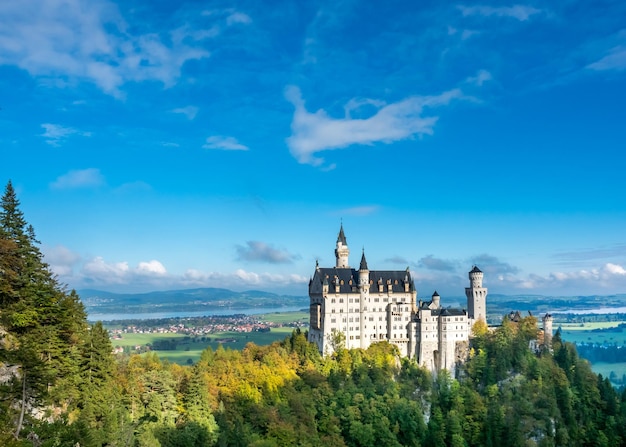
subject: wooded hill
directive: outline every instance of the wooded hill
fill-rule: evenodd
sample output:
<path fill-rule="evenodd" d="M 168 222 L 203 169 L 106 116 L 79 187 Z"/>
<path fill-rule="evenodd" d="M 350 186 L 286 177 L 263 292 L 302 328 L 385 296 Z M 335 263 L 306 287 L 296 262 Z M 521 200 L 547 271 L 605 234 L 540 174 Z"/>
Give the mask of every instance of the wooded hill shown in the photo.
<path fill-rule="evenodd" d="M 281 342 L 262 347 L 251 344 L 241 351 L 207 349 L 193 367 L 164 363 L 155 354 L 114 358 L 108 334 L 99 323 L 89 326 L 78 294 L 64 290 L 43 261 L 33 229 L 26 223 L 10 182 L 2 198 L 0 221 L 0 446 L 163 446 L 503 446 L 618 446 L 626 443 L 626 395 L 617 393 L 607 380 L 592 373 L 588 363 L 579 358 L 573 345 L 562 342 L 558 333 L 554 336 L 553 351 L 530 352 L 529 341 L 537 337 L 537 322 L 531 315 L 515 325 L 505 318 L 501 327 L 492 332 L 477 324 L 468 361 L 458 369 L 458 379 L 443 372 L 434 377 L 411 360 L 400 358 L 395 348 L 383 342 L 364 350 L 347 350 L 338 345 L 335 355 L 323 359 L 298 329 Z"/>

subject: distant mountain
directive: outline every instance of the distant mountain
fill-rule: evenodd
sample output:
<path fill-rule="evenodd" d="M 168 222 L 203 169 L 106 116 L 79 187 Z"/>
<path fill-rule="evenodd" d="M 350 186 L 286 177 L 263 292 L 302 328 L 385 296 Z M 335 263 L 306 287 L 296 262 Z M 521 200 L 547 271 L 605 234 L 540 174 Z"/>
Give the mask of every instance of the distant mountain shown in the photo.
<path fill-rule="evenodd" d="M 229 309 L 236 311 L 237 309 L 294 307 L 298 306 L 307 307 L 309 303 L 307 296 L 282 295 L 264 291 L 253 290 L 238 292 L 221 288 L 197 288 L 193 289 L 148 292 L 146 293 L 115 293 L 90 289 L 79 290 L 78 293 L 89 313 L 136 313 L 156 311 L 164 312 L 169 311 L 205 311 Z"/>

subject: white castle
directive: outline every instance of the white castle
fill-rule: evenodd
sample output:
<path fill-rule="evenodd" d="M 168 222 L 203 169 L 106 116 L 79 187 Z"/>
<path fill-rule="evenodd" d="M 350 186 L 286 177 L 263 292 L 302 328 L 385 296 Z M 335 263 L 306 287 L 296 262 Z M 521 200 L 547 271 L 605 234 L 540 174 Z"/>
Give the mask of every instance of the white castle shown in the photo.
<path fill-rule="evenodd" d="M 433 371 L 444 369 L 454 371 L 457 363 L 464 360 L 473 324 L 480 319 L 486 322 L 486 306 L 487 288 L 482 286 L 483 274 L 475 265 L 469 273 L 470 286 L 465 289 L 468 309 L 441 307 L 440 297 L 435 291 L 430 301 L 417 301 L 417 290 L 408 268 L 403 271 L 370 271 L 363 251 L 358 271 L 348 265 L 349 251 L 344 231 L 341 225 L 335 248 L 336 266 L 327 268 L 316 266 L 315 272 L 309 283 L 310 317 L 309 341 L 316 344 L 322 356 L 332 354 L 338 342 L 346 348 L 368 348 L 372 343 L 386 341 L 398 347 L 402 356 L 416 359 L 419 364 Z"/>

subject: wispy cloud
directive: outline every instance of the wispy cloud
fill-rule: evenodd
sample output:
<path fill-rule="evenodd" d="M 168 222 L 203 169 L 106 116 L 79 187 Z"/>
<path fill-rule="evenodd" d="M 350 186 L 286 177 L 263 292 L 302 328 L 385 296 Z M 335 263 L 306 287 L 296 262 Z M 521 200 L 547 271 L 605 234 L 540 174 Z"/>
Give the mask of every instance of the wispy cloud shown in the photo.
<path fill-rule="evenodd" d="M 250 149 L 248 147 L 240 143 L 233 137 L 228 136 L 224 136 L 214 135 L 216 136 L 211 136 L 206 139 L 206 143 L 202 147 L 206 149 L 231 150 L 235 150 L 246 151 Z"/>
<path fill-rule="evenodd" d="M 455 271 L 457 268 L 457 263 L 453 261 L 436 258 L 432 255 L 427 256 L 423 257 L 419 260 L 418 265 L 419 266 L 427 269 L 440 271 L 451 272 Z"/>
<path fill-rule="evenodd" d="M 57 147 L 70 136 L 75 135 L 83 136 L 87 137 L 92 136 L 90 132 L 81 131 L 71 127 L 67 127 L 55 124 L 45 123 L 40 126 L 45 130 L 41 136 L 45 138 L 47 143 L 52 146 Z"/>
<path fill-rule="evenodd" d="M 461 91 L 457 89 L 451 90 L 436 96 L 422 96 L 410 97 L 395 103 L 383 105 L 382 102 L 370 100 L 366 103 L 376 108 L 376 112 L 368 118 L 351 118 L 349 114 L 343 118 L 332 118 L 323 109 L 313 113 L 307 111 L 299 89 L 291 85 L 285 92 L 285 97 L 294 105 L 295 110 L 291 125 L 292 135 L 286 140 L 293 156 L 301 163 L 317 166 L 323 164 L 323 159 L 315 156 L 318 152 L 343 148 L 353 145 L 371 145 L 381 142 L 387 144 L 421 135 L 432 134 L 434 126 L 438 118 L 434 116 L 422 117 L 425 108 L 442 106 L 462 96 Z M 353 114 L 355 105 L 365 102 L 352 100 L 345 108 Z"/>
<path fill-rule="evenodd" d="M 491 73 L 485 70 L 479 70 L 476 74 L 475 76 L 469 77 L 466 80 L 467 83 L 472 84 L 479 86 L 482 86 L 484 83 L 493 79 Z"/>
<path fill-rule="evenodd" d="M 210 53 L 198 45 L 198 36 L 192 32 L 181 34 L 172 32 L 167 41 L 155 33 L 133 34 L 114 4 L 105 0 L 90 1 L 88 9 L 79 1 L 47 0 L 25 0 L 15 3 L 6 3 L 0 10 L 0 21 L 3 25 L 0 29 L 0 63 L 16 65 L 36 77 L 68 78 L 93 82 L 104 92 L 121 97 L 120 86 L 129 81 L 157 80 L 168 86 L 173 84 L 179 76 L 183 65 L 190 60 L 208 57 Z"/>
<path fill-rule="evenodd" d="M 361 216 L 370 215 L 375 213 L 379 211 L 380 206 L 376 205 L 367 205 L 363 206 L 358 206 L 347 208 L 342 209 L 332 214 L 342 216 L 346 216 L 350 215 L 355 216 Z"/>
<path fill-rule="evenodd" d="M 243 261 L 247 261 L 264 262 L 274 264 L 291 263 L 300 257 L 291 254 L 285 250 L 280 250 L 260 241 L 247 241 L 246 246 L 236 245 L 237 259 Z"/>
<path fill-rule="evenodd" d="M 536 8 L 524 5 L 516 5 L 508 7 L 495 7 L 482 5 L 470 6 L 459 5 L 458 9 L 462 12 L 463 16 L 471 16 L 475 15 L 488 17 L 490 16 L 507 17 L 514 18 L 520 21 L 526 21 L 533 15 L 541 12 L 541 10 Z"/>
<path fill-rule="evenodd" d="M 171 110 L 172 113 L 185 115 L 189 120 L 193 120 L 196 116 L 198 112 L 198 107 L 192 106 L 185 106 L 187 107 L 177 108 Z"/>
<path fill-rule="evenodd" d="M 396 256 L 389 258 L 385 259 L 385 262 L 388 262 L 407 266 L 411 264 L 411 262 L 405 258 L 401 256 Z"/>
<path fill-rule="evenodd" d="M 250 16 L 244 13 L 240 12 L 232 12 L 226 19 L 226 21 L 227 25 L 242 24 L 248 24 L 252 23 L 252 20 Z"/>
<path fill-rule="evenodd" d="M 567 265 L 571 265 L 586 261 L 598 259 L 603 259 L 626 256 L 626 244 L 617 244 L 612 246 L 599 248 L 593 248 L 584 250 L 563 252 L 557 253 L 553 255 L 559 264 Z"/>
<path fill-rule="evenodd" d="M 81 170 L 72 170 L 65 174 L 58 177 L 54 182 L 50 183 L 50 187 L 53 189 L 65 189 L 88 188 L 93 188 L 101 186 L 105 184 L 105 179 L 99 169 L 93 168 Z"/>
<path fill-rule="evenodd" d="M 607 55 L 596 61 L 588 65 L 587 68 L 598 71 L 609 70 L 626 70 L 626 45 L 621 45 L 613 48 L 609 51 Z"/>

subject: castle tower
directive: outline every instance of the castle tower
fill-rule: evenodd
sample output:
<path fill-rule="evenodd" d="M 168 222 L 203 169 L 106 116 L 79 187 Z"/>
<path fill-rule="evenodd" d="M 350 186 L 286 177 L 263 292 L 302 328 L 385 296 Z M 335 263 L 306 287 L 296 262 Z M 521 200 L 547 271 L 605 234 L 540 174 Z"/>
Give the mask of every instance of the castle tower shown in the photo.
<path fill-rule="evenodd" d="M 340 231 L 337 239 L 335 252 L 336 260 L 336 268 L 349 268 L 348 262 L 349 254 L 349 250 L 343 228 L 341 223 Z"/>
<path fill-rule="evenodd" d="M 359 286 L 360 298 L 359 302 L 360 306 L 359 308 L 360 312 L 360 323 L 359 327 L 360 331 L 360 347 L 366 350 L 368 341 L 365 334 L 366 315 L 365 314 L 366 304 L 369 299 L 369 289 L 370 285 L 369 280 L 369 271 L 365 255 L 363 250 L 359 271 Z"/>
<path fill-rule="evenodd" d="M 486 324 L 486 298 L 488 290 L 482 286 L 483 272 L 475 265 L 468 275 L 470 282 L 470 287 L 464 289 L 467 299 L 467 305 L 468 317 L 470 320 L 473 327 L 474 322 L 482 319 Z"/>
<path fill-rule="evenodd" d="M 431 309 L 439 309 L 440 307 L 440 295 L 435 291 L 432 296 L 431 307 Z"/>
<path fill-rule="evenodd" d="M 548 349 L 552 348 L 553 324 L 553 318 L 551 314 L 546 313 L 542 319 L 543 323 L 544 337 L 544 344 Z"/>

